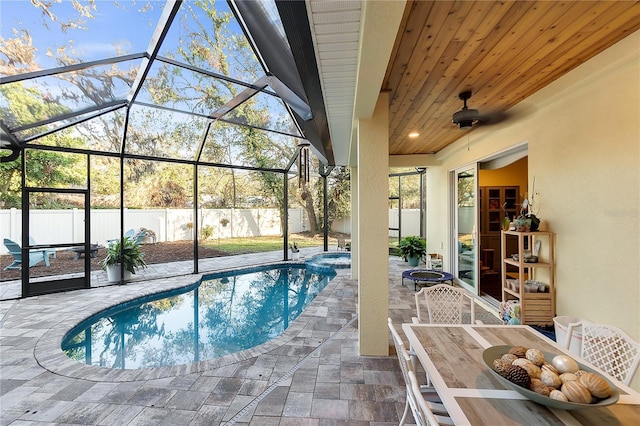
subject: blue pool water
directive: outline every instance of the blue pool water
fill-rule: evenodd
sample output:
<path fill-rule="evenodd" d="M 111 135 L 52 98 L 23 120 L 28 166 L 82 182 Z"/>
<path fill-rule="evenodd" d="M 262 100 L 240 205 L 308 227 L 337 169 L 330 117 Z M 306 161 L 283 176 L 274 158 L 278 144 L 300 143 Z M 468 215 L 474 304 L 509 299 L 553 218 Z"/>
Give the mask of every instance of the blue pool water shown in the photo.
<path fill-rule="evenodd" d="M 336 274 L 332 267 L 282 264 L 206 276 L 193 286 L 142 298 L 113 307 L 85 320 L 68 333 L 62 343 L 62 349 L 70 357 L 87 364 L 120 369 L 133 369 L 176 365 L 207 360 L 254 347 L 268 341 L 281 334 Z"/>

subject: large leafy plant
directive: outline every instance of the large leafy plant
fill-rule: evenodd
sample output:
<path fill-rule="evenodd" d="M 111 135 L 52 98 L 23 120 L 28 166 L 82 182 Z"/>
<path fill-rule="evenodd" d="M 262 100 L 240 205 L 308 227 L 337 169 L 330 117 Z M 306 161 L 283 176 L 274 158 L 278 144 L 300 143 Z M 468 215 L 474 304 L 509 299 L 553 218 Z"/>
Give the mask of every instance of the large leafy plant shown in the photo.
<path fill-rule="evenodd" d="M 146 264 L 144 260 L 144 253 L 142 253 L 140 244 L 134 239 L 130 237 L 124 237 L 124 240 L 115 240 L 108 245 L 106 256 L 103 262 L 103 269 L 108 268 L 106 266 L 124 264 L 125 269 L 135 275 L 135 269 L 139 267 L 146 268 Z"/>
<path fill-rule="evenodd" d="M 407 259 L 413 257 L 421 257 L 426 255 L 426 241 L 418 236 L 409 236 L 402 239 L 399 243 L 398 247 L 401 254 L 403 258 Z"/>

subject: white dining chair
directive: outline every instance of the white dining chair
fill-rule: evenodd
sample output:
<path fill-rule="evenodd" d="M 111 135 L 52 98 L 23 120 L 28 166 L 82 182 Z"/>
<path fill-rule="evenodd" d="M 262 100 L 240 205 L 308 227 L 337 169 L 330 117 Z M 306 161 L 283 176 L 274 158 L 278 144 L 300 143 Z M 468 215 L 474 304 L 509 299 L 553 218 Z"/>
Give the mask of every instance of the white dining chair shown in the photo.
<path fill-rule="evenodd" d="M 415 421 L 418 426 L 454 425 L 454 423 L 450 417 L 436 414 L 422 396 L 420 387 L 415 374 L 413 371 L 408 371 L 408 386 L 409 390 L 407 396 L 408 402 L 412 409 L 412 413 Z"/>
<path fill-rule="evenodd" d="M 415 294 L 416 310 L 417 318 L 413 321 L 419 323 L 442 324 L 462 324 L 465 311 L 466 298 L 469 304 L 470 323 L 483 323 L 475 318 L 475 299 L 472 294 L 461 288 L 446 284 L 439 284 L 429 287 L 425 287 Z M 425 309 L 428 314 L 425 316 Z"/>
<path fill-rule="evenodd" d="M 410 388 L 410 384 L 407 373 L 412 372 L 415 376 L 416 372 L 415 365 L 405 346 L 393 324 L 390 318 L 388 320 L 388 327 L 391 332 L 402 373 L 406 385 L 407 393 L 405 408 L 399 424 L 401 426 L 405 423 L 410 408 L 414 411 L 415 405 L 411 405 L 412 392 Z M 427 385 L 419 385 L 420 399 L 423 400 L 430 410 L 443 416 L 447 416 L 447 412 L 439 397 L 436 390 L 432 387 Z"/>
<path fill-rule="evenodd" d="M 588 361 L 608 374 L 626 385 L 630 384 L 640 364 L 640 344 L 620 329 L 614 326 L 594 323 L 585 320 L 575 323 L 570 323 L 567 332 L 567 346 L 570 342 L 575 329 L 581 326 L 582 342 L 581 357 Z"/>

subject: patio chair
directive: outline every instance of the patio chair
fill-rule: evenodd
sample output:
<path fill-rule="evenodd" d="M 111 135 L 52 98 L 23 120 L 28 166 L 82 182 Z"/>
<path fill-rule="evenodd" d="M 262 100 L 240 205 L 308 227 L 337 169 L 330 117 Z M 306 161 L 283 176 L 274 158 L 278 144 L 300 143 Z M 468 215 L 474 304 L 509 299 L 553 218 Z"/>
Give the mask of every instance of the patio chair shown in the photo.
<path fill-rule="evenodd" d="M 57 256 L 56 251 L 51 249 L 45 249 L 46 254 L 50 255 L 54 259 L 58 257 Z M 34 246 L 38 244 L 37 243 L 36 240 L 32 237 L 30 235 L 29 240 L 29 244 L 30 246 Z"/>
<path fill-rule="evenodd" d="M 412 409 L 413 416 L 416 424 L 420 426 L 454 425 L 454 423 L 450 417 L 436 414 L 429 406 L 426 400 L 421 397 L 421 390 L 414 372 L 409 370 L 408 375 L 408 392 L 407 396 L 408 402 Z M 402 421 L 399 425 L 403 425 Z"/>
<path fill-rule="evenodd" d="M 446 284 L 437 284 L 437 285 L 422 288 L 415 296 L 417 318 L 412 319 L 414 323 L 449 324 L 461 324 L 465 315 L 465 298 L 468 299 L 469 305 L 470 324 L 482 324 L 482 321 L 475 319 L 475 296 L 461 288 Z M 424 314 L 424 310 L 421 305 L 425 305 L 428 315 L 428 319 Z"/>
<path fill-rule="evenodd" d="M 142 243 L 146 237 L 147 237 L 148 233 L 146 229 L 141 228 L 141 230 L 136 234 L 132 237 L 134 241 L 138 244 L 142 244 Z"/>
<path fill-rule="evenodd" d="M 603 371 L 626 385 L 630 384 L 640 363 L 640 344 L 634 340 L 622 330 L 614 326 L 593 323 L 583 319 L 580 323 L 569 323 L 567 334 L 567 343 L 570 343 L 575 328 L 582 326 L 582 343 L 581 356 Z"/>
<path fill-rule="evenodd" d="M 337 238 L 337 250 L 340 251 L 346 250 L 346 242 L 344 238 L 339 238 L 341 237 Z"/>
<path fill-rule="evenodd" d="M 388 322 L 388 326 L 392 335 L 397 355 L 405 382 L 407 392 L 405 408 L 399 426 L 404 425 L 410 407 L 415 417 L 416 403 L 415 397 L 413 397 L 408 374 L 410 372 L 415 374 L 415 365 L 409 353 L 406 349 L 397 331 L 393 325 L 392 321 L 389 317 Z M 419 398 L 423 401 L 430 411 L 440 414 L 443 418 L 448 416 L 446 409 L 442 403 L 435 389 L 428 385 L 418 385 Z M 449 423 L 444 424 L 453 424 L 449 418 Z"/>
<path fill-rule="evenodd" d="M 13 256 L 14 260 L 11 264 L 4 268 L 4 270 L 21 270 L 22 266 L 22 250 L 20 246 L 12 240 L 5 238 L 3 242 L 9 253 Z M 29 267 L 34 266 L 43 261 L 46 266 L 50 266 L 49 255 L 46 250 L 31 250 L 29 253 Z"/>
<path fill-rule="evenodd" d="M 135 234 L 135 230 L 133 229 L 134 228 L 130 229 L 124 233 L 123 237 L 127 238 L 125 237 L 133 238 Z M 107 245 L 109 245 L 114 242 L 115 242 L 120 238 L 114 238 L 116 239 L 111 239 L 107 240 Z"/>

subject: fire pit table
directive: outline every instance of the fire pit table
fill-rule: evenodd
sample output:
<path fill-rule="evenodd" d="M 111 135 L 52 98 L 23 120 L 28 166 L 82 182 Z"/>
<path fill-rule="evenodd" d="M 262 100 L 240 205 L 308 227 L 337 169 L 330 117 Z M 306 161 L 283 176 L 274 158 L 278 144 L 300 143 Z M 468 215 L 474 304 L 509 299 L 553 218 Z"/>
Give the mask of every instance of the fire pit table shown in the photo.
<path fill-rule="evenodd" d="M 410 269 L 402 272 L 402 280 L 404 286 L 404 279 L 409 279 L 414 281 L 414 291 L 418 290 L 416 285 L 421 284 L 431 285 L 443 283 L 448 281 L 453 285 L 453 275 L 449 273 L 445 272 L 426 269 Z"/>
<path fill-rule="evenodd" d="M 85 246 L 79 246 L 75 247 L 71 247 L 73 248 L 69 249 L 75 253 L 74 260 L 77 260 L 81 258 L 85 253 Z M 96 258 L 97 256 L 98 249 L 102 248 L 103 247 L 97 244 L 91 244 L 90 247 L 89 254 L 91 258 Z"/>

